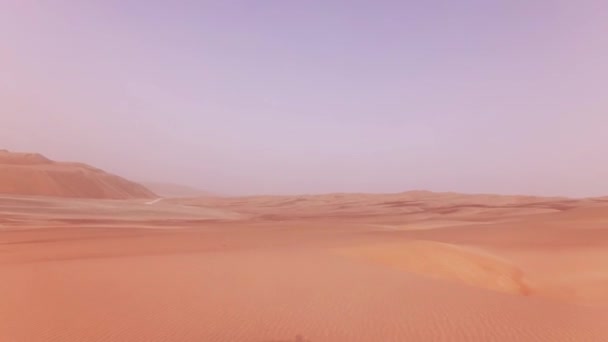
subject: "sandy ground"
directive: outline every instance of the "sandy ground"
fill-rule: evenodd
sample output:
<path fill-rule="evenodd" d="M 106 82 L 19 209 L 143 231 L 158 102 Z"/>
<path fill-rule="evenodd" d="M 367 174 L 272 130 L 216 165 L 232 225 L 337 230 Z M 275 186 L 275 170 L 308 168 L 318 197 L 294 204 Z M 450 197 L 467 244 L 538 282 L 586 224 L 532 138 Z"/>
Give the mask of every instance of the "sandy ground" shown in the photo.
<path fill-rule="evenodd" d="M 0 196 L 0 341 L 20 342 L 123 341 L 250 341 L 254 342 L 323 341 L 608 341 L 608 241 L 608 202 L 604 199 L 577 200 L 554 198 L 418 193 L 388 195 L 342 194 L 318 196 L 180 199 L 112 201 L 55 199 L 13 196 Z"/>

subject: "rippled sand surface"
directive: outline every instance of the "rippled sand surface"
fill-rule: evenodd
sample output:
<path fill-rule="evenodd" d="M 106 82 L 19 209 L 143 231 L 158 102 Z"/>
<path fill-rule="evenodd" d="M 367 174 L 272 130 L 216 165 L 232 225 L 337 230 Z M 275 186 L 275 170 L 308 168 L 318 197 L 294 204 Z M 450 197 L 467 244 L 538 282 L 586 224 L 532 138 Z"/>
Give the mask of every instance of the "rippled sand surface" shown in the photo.
<path fill-rule="evenodd" d="M 603 200 L 580 200 L 469 196 L 450 194 L 413 193 L 397 195 L 348 195 L 214 199 L 167 199 L 151 204 L 141 201 L 80 201 L 13 196 L 0 199 L 0 341 L 22 342 L 87 341 L 296 341 L 299 334 L 301 341 L 608 341 L 608 247 L 608 208 Z"/>

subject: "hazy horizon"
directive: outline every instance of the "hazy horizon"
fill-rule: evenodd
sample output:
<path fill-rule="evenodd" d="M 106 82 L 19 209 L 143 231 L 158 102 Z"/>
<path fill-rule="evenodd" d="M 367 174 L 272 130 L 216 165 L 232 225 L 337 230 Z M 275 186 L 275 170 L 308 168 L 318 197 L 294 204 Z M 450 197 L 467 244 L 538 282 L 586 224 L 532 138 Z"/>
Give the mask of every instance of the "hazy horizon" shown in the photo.
<path fill-rule="evenodd" d="M 63 2 L 6 0 L 0 4 L 0 64 L 4 73 L 0 81 L 0 149 L 41 153 L 55 160 L 84 162 L 136 181 L 152 181 L 187 185 L 218 194 L 285 194 L 347 192 L 398 192 L 417 189 L 460 192 L 580 196 L 608 196 L 608 159 L 603 150 L 608 144 L 608 64 L 608 2 L 598 0 L 517 2 L 507 1 L 286 1 L 86 1 Z"/>

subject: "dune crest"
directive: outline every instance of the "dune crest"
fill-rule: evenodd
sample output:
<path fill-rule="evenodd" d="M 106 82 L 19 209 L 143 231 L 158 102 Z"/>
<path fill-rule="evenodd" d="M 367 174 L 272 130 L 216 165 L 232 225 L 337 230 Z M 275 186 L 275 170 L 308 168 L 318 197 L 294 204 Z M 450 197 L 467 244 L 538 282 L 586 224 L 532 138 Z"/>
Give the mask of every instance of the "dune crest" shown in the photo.
<path fill-rule="evenodd" d="M 118 199 L 152 198 L 157 197 L 153 192 L 141 185 L 82 163 L 55 162 L 39 154 L 27 153 L 15 153 L 0 149 L 0 193 L 15 195 L 30 195 L 75 198 Z"/>
<path fill-rule="evenodd" d="M 339 250 L 339 253 L 354 257 L 366 259 L 410 272 L 447 280 L 458 281 L 473 286 L 501 292 L 526 296 L 532 294 L 532 289 L 529 280 L 521 269 L 508 261 L 472 248 L 437 242 L 419 240 L 402 243 L 392 243 L 355 247 Z"/>
<path fill-rule="evenodd" d="M 50 164 L 54 162 L 38 153 L 22 153 L 10 152 L 7 150 L 0 150 L 0 164 L 25 165 Z"/>

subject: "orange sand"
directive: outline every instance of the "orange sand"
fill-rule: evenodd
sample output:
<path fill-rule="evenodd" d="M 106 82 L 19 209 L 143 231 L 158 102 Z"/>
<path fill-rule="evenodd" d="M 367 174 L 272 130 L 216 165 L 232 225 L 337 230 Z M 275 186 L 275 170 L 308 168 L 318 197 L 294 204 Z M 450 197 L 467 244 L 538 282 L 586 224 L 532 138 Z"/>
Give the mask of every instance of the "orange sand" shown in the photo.
<path fill-rule="evenodd" d="M 141 185 L 84 164 L 55 162 L 39 154 L 12 153 L 4 150 L 0 150 L 0 193 L 22 195 L 34 195 L 64 197 L 110 199 L 155 198 L 155 194 Z"/>
<path fill-rule="evenodd" d="M 388 195 L 344 194 L 313 196 L 183 199 L 167 199 L 150 204 L 147 200 L 107 201 L 0 196 L 0 341 L 30 342 L 183 341 L 295 341 L 298 334 L 310 342 L 403 341 L 548 341 L 608 341 L 608 245 L 608 206 L 605 199 L 575 199 L 445 194 L 418 192 Z"/>

